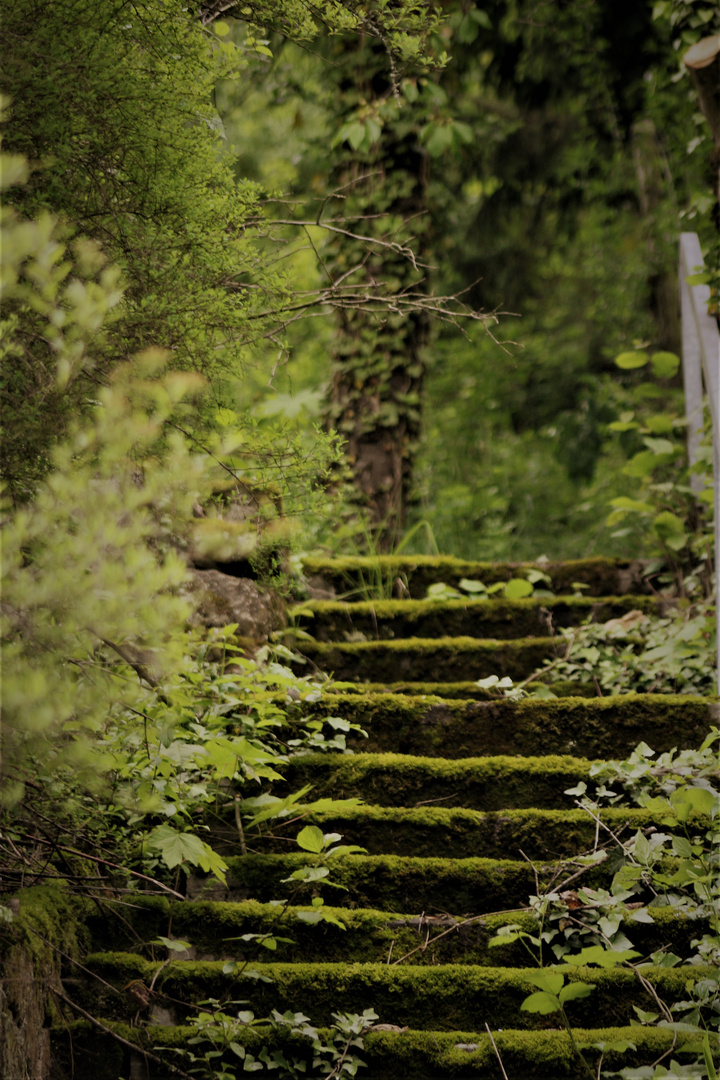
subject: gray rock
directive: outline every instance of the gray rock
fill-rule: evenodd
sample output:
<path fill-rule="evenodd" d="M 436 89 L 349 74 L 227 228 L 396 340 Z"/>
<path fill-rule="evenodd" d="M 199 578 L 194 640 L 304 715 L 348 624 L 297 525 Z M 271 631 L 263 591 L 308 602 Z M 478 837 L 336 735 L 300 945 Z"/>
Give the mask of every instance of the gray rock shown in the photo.
<path fill-rule="evenodd" d="M 214 569 L 192 569 L 189 587 L 189 598 L 195 609 L 191 621 L 196 625 L 219 628 L 237 622 L 237 635 L 257 641 L 265 641 L 273 631 L 283 628 L 286 624 L 285 606 L 280 596 L 271 590 L 263 590 L 252 580 L 234 577 Z"/>

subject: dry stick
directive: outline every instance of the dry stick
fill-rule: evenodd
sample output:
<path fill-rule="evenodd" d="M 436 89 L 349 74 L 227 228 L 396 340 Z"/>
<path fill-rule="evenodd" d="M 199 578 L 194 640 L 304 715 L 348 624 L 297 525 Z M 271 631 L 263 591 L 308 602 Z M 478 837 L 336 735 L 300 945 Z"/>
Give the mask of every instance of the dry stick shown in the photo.
<path fill-rule="evenodd" d="M 136 877 L 149 882 L 165 892 L 179 899 L 184 901 L 185 897 L 180 893 L 163 884 L 163 883 L 153 878 L 113 862 L 109 860 L 90 855 L 62 845 L 57 845 L 58 850 L 64 851 L 77 856 L 115 869 L 124 870 L 132 876 Z M 37 837 L 30 838 L 42 844 L 50 844 L 50 841 Z"/>
<path fill-rule="evenodd" d="M 86 974 L 92 977 L 114 993 L 119 994 L 120 992 L 113 986 L 72 957 L 66 953 L 41 934 L 32 926 L 28 924 L 28 928 L 46 944 L 66 960 L 72 963 Z"/>
<path fill-rule="evenodd" d="M 504 1080 L 509 1080 L 502 1061 L 499 1051 L 487 1022 L 485 1022 L 485 1027 L 489 1036 L 491 1043 L 499 1064 Z"/>
<path fill-rule="evenodd" d="M 240 811 L 240 796 L 236 794 L 234 801 L 235 819 L 238 831 L 241 851 L 243 856 L 247 855 L 247 849 Z"/>
<path fill-rule="evenodd" d="M 144 1048 L 124 1038 L 86 1011 L 56 988 L 50 987 L 51 992 L 66 1004 L 78 1012 L 89 1022 L 136 1054 L 142 1054 L 157 1064 L 161 1064 L 165 1068 L 188 1080 L 194 1080 L 190 1075 L 167 1060 L 161 1058 Z"/>

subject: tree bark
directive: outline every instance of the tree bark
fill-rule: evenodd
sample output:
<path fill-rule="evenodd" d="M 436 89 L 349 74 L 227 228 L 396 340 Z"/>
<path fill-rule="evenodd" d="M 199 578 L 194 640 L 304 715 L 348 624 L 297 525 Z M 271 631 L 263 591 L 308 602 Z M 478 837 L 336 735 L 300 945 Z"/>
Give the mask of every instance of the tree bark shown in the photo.
<path fill-rule="evenodd" d="M 411 487 L 414 459 L 420 432 L 420 400 L 425 372 L 424 349 L 428 335 L 428 316 L 423 312 L 392 312 L 392 302 L 383 313 L 350 307 L 339 310 L 326 422 L 346 439 L 346 454 L 354 479 L 359 504 L 367 509 L 378 549 L 390 549 L 404 527 Z M 346 228 L 369 237 L 367 243 L 337 235 L 325 265 L 335 280 L 347 273 L 359 292 L 379 289 L 388 298 L 407 290 L 426 292 L 424 274 L 406 254 L 373 242 L 373 238 L 405 245 L 409 235 L 408 220 L 413 218 L 411 247 L 425 228 L 425 160 L 406 105 L 394 116 L 392 75 L 385 51 L 375 43 L 345 42 L 335 70 L 339 72 L 336 122 L 339 128 L 358 117 L 378 115 L 377 108 L 383 110 L 382 132 L 366 147 L 350 150 L 346 144 L 338 148 L 330 183 L 343 194 L 338 213 L 350 221 Z"/>

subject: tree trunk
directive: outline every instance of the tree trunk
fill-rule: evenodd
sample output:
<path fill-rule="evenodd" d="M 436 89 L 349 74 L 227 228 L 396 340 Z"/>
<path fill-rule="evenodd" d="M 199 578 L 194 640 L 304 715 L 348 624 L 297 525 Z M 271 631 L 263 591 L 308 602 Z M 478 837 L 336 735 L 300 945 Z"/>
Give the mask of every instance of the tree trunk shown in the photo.
<path fill-rule="evenodd" d="M 335 214 L 345 219 L 345 229 L 370 239 L 363 241 L 336 234 L 325 266 L 334 281 L 347 274 L 360 296 L 371 289 L 390 297 L 425 290 L 424 274 L 407 254 L 406 243 L 413 244 L 424 228 L 425 180 L 424 157 L 409 115 L 409 104 L 398 110 L 387 55 L 378 44 L 344 42 L 338 62 L 337 130 L 365 123 L 366 136 L 353 150 L 345 142 L 338 147 L 330 184 L 341 193 L 342 202 L 334 204 Z M 367 508 L 378 548 L 389 549 L 404 527 L 411 486 L 415 453 L 420 433 L 420 400 L 425 370 L 423 351 L 429 334 L 426 313 L 392 311 L 392 302 L 387 310 L 375 311 L 346 306 L 339 311 L 327 410 L 328 424 L 346 438 L 346 455 L 356 484 L 359 504 Z M 413 219 L 410 237 L 407 220 Z"/>

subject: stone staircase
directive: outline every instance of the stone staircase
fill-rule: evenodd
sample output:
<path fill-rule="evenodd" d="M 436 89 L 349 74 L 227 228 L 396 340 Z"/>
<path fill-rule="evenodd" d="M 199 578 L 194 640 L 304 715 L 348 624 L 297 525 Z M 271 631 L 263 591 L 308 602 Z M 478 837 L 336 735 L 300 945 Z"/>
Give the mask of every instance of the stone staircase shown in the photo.
<path fill-rule="evenodd" d="M 250 1003 L 233 1006 L 263 1016 L 273 1009 L 306 1013 L 316 1025 L 330 1025 L 334 1013 L 375 1009 L 380 1026 L 367 1032 L 362 1052 L 367 1080 L 459 1080 L 472 1077 L 542 1080 L 587 1076 L 556 1014 L 545 1016 L 519 1010 L 529 993 L 530 958 L 519 940 L 491 948 L 487 942 L 508 922 L 536 932 L 527 899 L 541 888 L 607 887 L 612 876 L 606 865 L 584 868 L 570 861 L 596 844 L 596 823 L 563 792 L 586 777 L 593 758 L 625 756 L 643 739 L 658 751 L 699 745 L 711 722 L 711 705 L 703 699 L 666 696 L 599 697 L 591 686 L 553 700 L 493 698 L 475 682 L 492 674 L 524 680 L 558 649 L 555 629 L 656 607 L 636 565 L 612 560 L 520 566 L 427 559 L 306 561 L 313 599 L 301 605 L 295 623 L 307 634 L 298 645 L 309 663 L 333 674 L 335 683 L 319 701 L 300 701 L 293 707 L 319 717 L 338 716 L 362 725 L 368 735 L 349 738 L 350 754 L 304 754 L 291 760 L 285 774 L 287 792 L 312 784 L 312 798 L 358 799 L 362 802 L 316 811 L 290 828 L 247 838 L 247 854 L 241 854 L 232 817 L 214 828 L 215 841 L 229 864 L 227 890 L 210 879 L 189 879 L 187 901 L 141 896 L 111 926 L 99 910 L 87 910 L 86 928 L 90 941 L 82 969 L 67 967 L 66 993 L 128 1041 L 123 1046 L 86 1022 L 54 1033 L 57 1076 L 84 1078 L 163 1078 L 172 1072 L 155 1061 L 160 1049 L 186 1045 L 193 1004 L 210 999 Z M 576 976 L 595 986 L 594 994 L 570 1003 L 576 1040 L 591 1043 L 629 1038 L 637 1050 L 604 1058 L 603 1069 L 651 1063 L 670 1047 L 673 1033 L 630 1026 L 634 1005 L 651 1008 L 631 971 L 586 967 Z M 288 895 L 290 873 L 319 861 L 293 843 L 299 828 L 309 823 L 367 850 L 328 860 L 337 889 L 316 883 L 278 919 L 277 900 Z M 545 574 L 553 594 L 508 601 L 498 592 L 481 599 L 424 600 L 429 585 L 479 581 L 488 587 L 534 571 Z M 630 937 L 642 955 L 669 944 L 678 952 L 698 930 L 668 910 L 659 910 L 653 922 L 634 925 Z M 683 998 L 687 972 L 681 968 L 657 969 L 648 976 L 667 1002 Z M 616 834 L 654 828 L 649 811 L 609 810 L 603 816 Z M 308 1055 L 301 1040 L 248 1027 L 244 1042 L 252 1053 L 271 1043 Z M 131 1051 L 136 1017 L 151 1024 L 145 1042 L 153 1058 Z M 141 946 L 161 935 L 190 942 L 186 953 Z M 244 935 L 290 937 L 293 943 L 256 951 Z M 313 919 L 312 894 L 323 896 L 333 922 Z M 225 1059 L 231 1076 L 242 1074 L 243 1063 L 231 1053 Z M 132 989 L 153 987 L 145 1002 Z"/>

